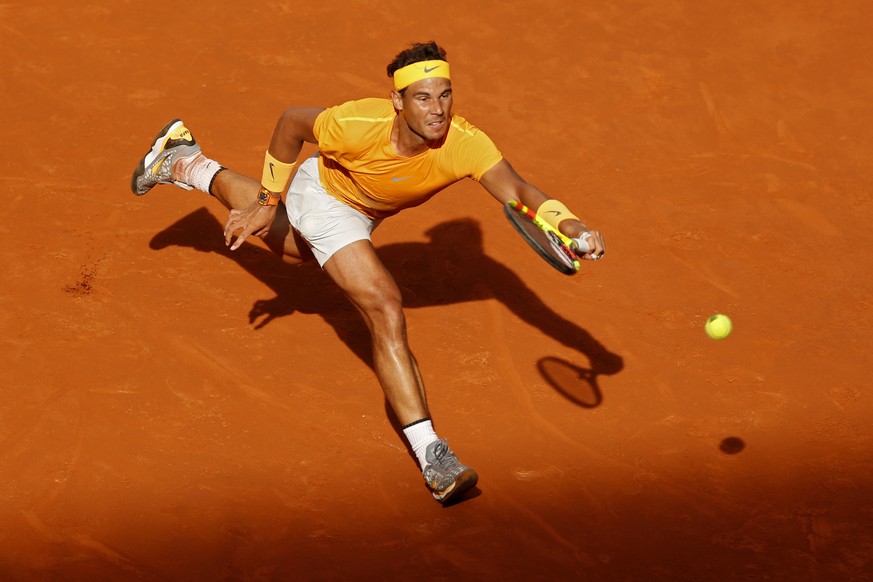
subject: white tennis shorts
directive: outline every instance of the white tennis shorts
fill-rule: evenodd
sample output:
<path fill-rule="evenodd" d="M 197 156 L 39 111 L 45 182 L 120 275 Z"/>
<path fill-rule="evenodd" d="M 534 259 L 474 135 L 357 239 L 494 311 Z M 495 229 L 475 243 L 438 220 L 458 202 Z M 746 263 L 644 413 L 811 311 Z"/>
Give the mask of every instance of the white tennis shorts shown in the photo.
<path fill-rule="evenodd" d="M 361 240 L 370 240 L 371 233 L 381 221 L 372 219 L 337 199 L 326 191 L 321 184 L 319 176 L 318 154 L 301 163 L 290 185 L 285 202 L 290 224 L 307 242 L 320 266 L 324 265 L 338 250 L 354 242 Z"/>

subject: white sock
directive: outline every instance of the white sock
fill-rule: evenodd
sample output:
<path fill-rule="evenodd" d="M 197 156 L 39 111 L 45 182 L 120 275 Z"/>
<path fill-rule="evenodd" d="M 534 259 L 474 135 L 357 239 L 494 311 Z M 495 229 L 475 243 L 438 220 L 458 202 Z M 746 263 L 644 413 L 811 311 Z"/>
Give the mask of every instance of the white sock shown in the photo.
<path fill-rule="evenodd" d="M 205 157 L 201 152 L 197 152 L 195 155 L 184 158 L 180 158 L 176 163 L 173 174 L 175 179 L 191 186 L 210 195 L 209 189 L 215 176 L 223 167 L 215 161 Z"/>
<path fill-rule="evenodd" d="M 403 427 L 403 432 L 419 462 L 422 471 L 427 464 L 425 458 L 427 446 L 438 439 L 430 419 L 423 419 Z"/>

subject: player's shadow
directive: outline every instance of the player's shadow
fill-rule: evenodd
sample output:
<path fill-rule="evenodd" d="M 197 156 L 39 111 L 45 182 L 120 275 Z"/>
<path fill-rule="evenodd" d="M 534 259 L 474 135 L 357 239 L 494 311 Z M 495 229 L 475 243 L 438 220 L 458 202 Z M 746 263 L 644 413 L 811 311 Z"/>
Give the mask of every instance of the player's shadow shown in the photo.
<path fill-rule="evenodd" d="M 480 226 L 472 219 L 459 219 L 439 224 L 426 232 L 430 242 L 396 243 L 378 247 L 376 252 L 400 285 L 405 308 L 425 307 L 471 301 L 497 299 L 522 320 L 564 345 L 580 352 L 588 359 L 589 368 L 552 357 L 539 360 L 538 368 L 545 380 L 560 394 L 576 405 L 588 408 L 599 406 L 602 398 L 597 382 L 598 376 L 617 374 L 623 367 L 622 358 L 608 350 L 585 330 L 547 306 L 511 269 L 484 254 Z M 156 250 L 172 246 L 188 247 L 225 256 L 270 287 L 277 294 L 273 298 L 256 301 L 250 310 L 249 321 L 258 329 L 278 318 L 298 312 L 319 314 L 332 326 L 341 340 L 362 360 L 373 367 L 369 332 L 360 316 L 341 291 L 313 261 L 301 266 L 283 264 L 273 253 L 251 245 L 245 245 L 236 251 L 228 251 L 223 242 L 223 227 L 205 207 L 186 216 L 153 237 L 149 246 Z"/>

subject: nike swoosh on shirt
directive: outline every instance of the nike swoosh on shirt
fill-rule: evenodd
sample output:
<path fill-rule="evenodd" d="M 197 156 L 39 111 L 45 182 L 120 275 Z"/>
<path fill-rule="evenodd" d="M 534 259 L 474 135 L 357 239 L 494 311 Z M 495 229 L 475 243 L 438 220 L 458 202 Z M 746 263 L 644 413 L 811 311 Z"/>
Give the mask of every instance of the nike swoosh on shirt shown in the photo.
<path fill-rule="evenodd" d="M 393 182 L 399 182 L 407 180 L 412 178 L 412 176 L 404 177 L 395 177 L 397 176 L 391 178 L 392 183 Z"/>

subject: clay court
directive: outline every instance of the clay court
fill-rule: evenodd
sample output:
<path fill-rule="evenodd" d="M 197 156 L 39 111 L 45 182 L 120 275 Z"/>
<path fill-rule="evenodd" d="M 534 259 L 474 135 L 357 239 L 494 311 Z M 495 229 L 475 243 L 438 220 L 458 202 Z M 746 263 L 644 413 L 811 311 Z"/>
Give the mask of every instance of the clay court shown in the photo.
<path fill-rule="evenodd" d="M 873 398 L 871 394 L 873 113 L 869 7 L 863 1 L 723 2 L 718 1 L 475 3 L 373 2 L 69 2 L 35 0 L 0 4 L 2 286 L 0 296 L 0 580 L 36 580 L 873 580 Z M 258 176 L 275 121 L 285 106 L 327 106 L 391 91 L 384 67 L 407 43 L 432 39 L 445 46 L 452 68 L 456 111 L 489 134 L 520 173 L 604 232 L 609 253 L 571 278 L 552 270 L 518 238 L 491 197 L 470 179 L 383 223 L 373 241 L 403 290 L 411 344 L 422 370 L 437 430 L 480 475 L 479 487 L 459 503 L 443 508 L 431 498 L 388 410 L 371 366 L 368 332 L 355 311 L 318 266 L 285 266 L 256 241 L 231 254 L 222 241 L 226 210 L 203 193 L 162 186 L 140 199 L 129 193 L 130 174 L 159 128 L 181 116 L 209 156 L 242 173 Z M 731 316 L 735 331 L 722 342 L 705 337 L 704 321 L 717 311 Z"/>

